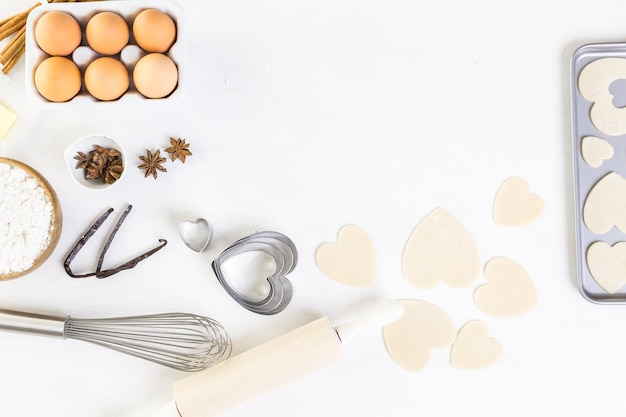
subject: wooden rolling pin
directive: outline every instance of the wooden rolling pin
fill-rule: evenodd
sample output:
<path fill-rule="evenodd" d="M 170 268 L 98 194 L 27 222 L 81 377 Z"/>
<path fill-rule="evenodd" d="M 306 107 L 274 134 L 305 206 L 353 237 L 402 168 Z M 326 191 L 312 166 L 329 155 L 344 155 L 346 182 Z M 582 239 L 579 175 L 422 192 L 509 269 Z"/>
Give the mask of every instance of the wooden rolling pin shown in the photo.
<path fill-rule="evenodd" d="M 402 305 L 398 302 L 387 302 L 355 322 L 333 327 L 328 318 L 321 318 L 200 372 L 196 373 L 177 382 L 173 386 L 174 402 L 169 404 L 160 415 L 188 417 L 208 417 L 249 400 L 271 390 L 339 360 L 343 354 L 341 345 L 349 341 L 364 330 L 372 328 L 379 328 L 400 318 L 404 312 Z"/>

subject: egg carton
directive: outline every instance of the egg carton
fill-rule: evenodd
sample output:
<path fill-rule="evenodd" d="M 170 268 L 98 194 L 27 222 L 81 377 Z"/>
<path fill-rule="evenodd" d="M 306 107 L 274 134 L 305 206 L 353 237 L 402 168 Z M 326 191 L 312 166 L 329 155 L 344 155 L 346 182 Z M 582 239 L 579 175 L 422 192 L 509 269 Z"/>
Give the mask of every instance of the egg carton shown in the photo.
<path fill-rule="evenodd" d="M 584 44 L 574 52 L 571 63 L 572 126 L 574 183 L 574 209 L 577 273 L 579 289 L 584 298 L 594 303 L 605 304 L 626 304 L 626 258 L 623 253 L 626 240 L 626 227 L 622 205 L 626 203 L 626 106 L 626 43 Z"/>
<path fill-rule="evenodd" d="M 38 7 L 29 14 L 26 24 L 25 85 L 26 94 L 30 102 L 36 107 L 43 110 L 75 109 L 79 110 L 113 108 L 129 108 L 140 106 L 162 105 L 176 101 L 184 94 L 186 83 L 186 27 L 184 10 L 173 0 L 111 0 L 113 1 L 50 3 Z M 38 91 L 34 82 L 35 71 L 39 64 L 50 56 L 39 47 L 35 39 L 34 29 L 38 20 L 44 13 L 55 10 L 70 13 L 78 22 L 83 30 L 81 43 L 68 58 L 75 62 L 83 76 L 86 68 L 92 61 L 102 56 L 91 49 L 86 41 L 85 28 L 89 19 L 99 12 L 108 11 L 121 15 L 127 22 L 130 28 L 135 17 L 144 9 L 157 9 L 169 15 L 174 21 L 177 32 L 175 42 L 165 54 L 176 64 L 178 71 L 178 84 L 172 93 L 162 99 L 147 98 L 137 91 L 132 80 L 132 73 L 136 62 L 147 53 L 137 46 L 131 30 L 129 43 L 120 53 L 111 56 L 122 62 L 128 69 L 130 76 L 130 85 L 128 91 L 117 100 L 109 101 L 100 101 L 88 93 L 83 80 L 79 93 L 69 101 L 61 102 L 52 102 L 43 97 Z"/>

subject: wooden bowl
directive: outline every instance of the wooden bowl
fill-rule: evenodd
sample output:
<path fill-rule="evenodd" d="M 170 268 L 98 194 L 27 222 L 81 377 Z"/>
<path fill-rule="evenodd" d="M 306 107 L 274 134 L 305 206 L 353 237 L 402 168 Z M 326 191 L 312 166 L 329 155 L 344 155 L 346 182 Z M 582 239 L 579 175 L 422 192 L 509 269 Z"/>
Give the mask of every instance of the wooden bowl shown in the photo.
<path fill-rule="evenodd" d="M 60 237 L 62 226 L 62 214 L 61 205 L 57 195 L 52 187 L 46 179 L 37 171 L 31 167 L 21 162 L 7 158 L 0 157 L 0 164 L 10 165 L 25 171 L 29 176 L 33 177 L 44 191 L 45 195 L 52 205 L 52 216 L 50 233 L 50 237 L 47 245 L 38 256 L 30 267 L 21 271 L 15 271 L 4 274 L 0 274 L 0 281 L 14 279 L 28 274 L 36 269 L 46 261 L 54 250 Z"/>

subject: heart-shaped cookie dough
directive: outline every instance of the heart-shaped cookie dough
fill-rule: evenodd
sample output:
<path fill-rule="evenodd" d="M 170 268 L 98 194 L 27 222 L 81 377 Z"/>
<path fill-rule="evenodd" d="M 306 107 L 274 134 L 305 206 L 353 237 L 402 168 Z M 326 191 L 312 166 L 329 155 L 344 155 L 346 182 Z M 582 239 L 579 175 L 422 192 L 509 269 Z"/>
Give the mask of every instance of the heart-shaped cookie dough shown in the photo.
<path fill-rule="evenodd" d="M 451 287 L 456 288 L 466 287 L 474 282 L 480 273 L 480 259 L 477 248 L 471 235 L 459 220 L 446 210 L 442 208 L 437 208 L 424 218 L 415 228 L 405 246 L 402 263 L 404 275 L 408 282 L 418 288 L 426 289 L 435 287 L 440 281 Z"/>
<path fill-rule="evenodd" d="M 579 90 L 583 97 L 592 103 L 589 116 L 594 126 L 604 133 L 614 136 L 622 135 L 626 133 L 626 108 L 622 107 L 617 107 L 614 103 L 614 96 L 610 90 L 611 84 L 617 80 L 626 78 L 626 58 L 608 57 L 595 60 L 586 65 L 580 73 L 578 79 L 578 84 Z"/>
<path fill-rule="evenodd" d="M 583 219 L 586 226 L 590 231 L 596 234 L 603 234 L 607 232 L 614 226 L 623 232 L 626 232 L 626 180 L 620 175 L 614 172 L 610 172 L 596 183 L 587 196 L 583 209 Z"/>
<path fill-rule="evenodd" d="M 586 256 L 588 268 L 593 278 L 598 284 L 602 288 L 610 294 L 613 294 L 626 285 L 626 242 L 622 241 L 617 243 L 612 246 L 602 241 L 596 241 L 589 246 Z"/>
<path fill-rule="evenodd" d="M 466 323 L 459 331 L 453 344 L 451 349 L 450 360 L 451 365 L 456 368 L 470 370 L 484 368 L 489 366 L 496 362 L 500 358 L 502 351 L 502 347 L 499 341 L 493 338 L 489 337 L 489 328 L 481 321 L 477 320 L 473 320 Z"/>
<path fill-rule="evenodd" d="M 325 243 L 319 246 L 315 254 L 317 266 L 326 276 L 339 283 L 355 287 L 366 287 L 374 283 L 377 269 L 377 263 L 375 249 L 372 241 L 368 234 L 361 228 L 355 225 L 346 225 L 339 230 L 336 243 Z"/>
<path fill-rule="evenodd" d="M 499 225 L 512 226 L 520 226 L 531 222 L 535 220 L 542 214 L 544 207 L 543 201 L 538 195 L 531 193 L 527 181 L 519 177 L 510 177 L 501 185 L 496 194 L 493 209 L 493 218 L 495 223 Z"/>
<path fill-rule="evenodd" d="M 485 267 L 485 273 L 488 283 L 480 286 L 474 291 L 474 301 L 478 309 L 487 314 L 500 317 L 513 316 L 526 312 L 538 304 L 538 295 L 534 284 L 527 272 L 516 261 L 503 257 L 497 257 L 490 260 Z"/>
<path fill-rule="evenodd" d="M 438 307 L 425 301 L 411 299 L 399 300 L 404 308 L 404 315 L 398 320 L 384 327 L 383 332 L 384 343 L 390 356 L 398 365 L 407 370 L 415 372 L 421 370 L 426 367 L 430 359 L 432 349 L 449 347 L 455 338 L 455 327 L 453 321 L 447 313 Z"/>
<path fill-rule="evenodd" d="M 614 148 L 608 141 L 594 136 L 587 136 L 582 138 L 581 143 L 581 154 L 585 162 L 592 167 L 597 168 L 601 166 L 605 160 L 611 159 L 614 155 Z"/>
<path fill-rule="evenodd" d="M 179 225 L 179 233 L 184 243 L 191 249 L 197 252 L 201 252 L 205 250 L 211 240 L 213 232 L 211 224 L 203 218 L 198 218 L 193 221 L 186 220 Z"/>

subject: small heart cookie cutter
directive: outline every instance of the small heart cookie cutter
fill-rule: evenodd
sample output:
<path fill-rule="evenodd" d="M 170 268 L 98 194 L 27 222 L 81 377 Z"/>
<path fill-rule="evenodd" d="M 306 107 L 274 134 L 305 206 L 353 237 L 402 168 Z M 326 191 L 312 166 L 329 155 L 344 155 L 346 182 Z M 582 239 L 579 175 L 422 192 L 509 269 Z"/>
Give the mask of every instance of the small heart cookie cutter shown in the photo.
<path fill-rule="evenodd" d="M 179 233 L 181 238 L 187 247 L 198 253 L 204 251 L 211 241 L 213 234 L 213 229 L 210 223 L 205 218 L 196 218 L 194 221 L 186 220 L 179 225 Z"/>
<path fill-rule="evenodd" d="M 286 277 L 295 267 L 297 263 L 297 252 L 294 244 L 288 237 L 278 232 L 266 231 L 255 233 L 236 241 L 221 253 L 211 264 L 218 280 L 229 295 L 245 308 L 258 314 L 269 315 L 275 314 L 285 309 L 291 300 L 293 293 L 292 284 Z M 252 298 L 240 292 L 230 284 L 222 270 L 222 266 L 227 260 L 243 253 L 254 251 L 264 252 L 273 258 L 275 263 L 275 269 L 272 275 L 267 278 L 270 287 L 269 292 L 262 300 Z"/>

